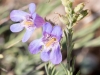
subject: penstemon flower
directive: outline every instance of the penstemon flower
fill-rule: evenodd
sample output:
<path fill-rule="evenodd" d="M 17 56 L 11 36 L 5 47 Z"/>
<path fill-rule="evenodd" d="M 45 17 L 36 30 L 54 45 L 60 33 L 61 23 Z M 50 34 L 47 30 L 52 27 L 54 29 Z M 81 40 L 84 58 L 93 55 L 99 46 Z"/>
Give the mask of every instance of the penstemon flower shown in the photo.
<path fill-rule="evenodd" d="M 40 52 L 41 48 L 42 50 L 41 55 L 41 59 L 45 62 L 50 60 L 53 64 L 59 64 L 62 60 L 62 56 L 60 48 L 60 44 L 59 43 L 61 39 L 62 35 L 62 30 L 60 26 L 56 26 L 52 27 L 52 25 L 48 22 L 46 22 L 43 26 L 43 34 L 42 38 L 35 40 L 34 41 L 30 43 L 29 48 L 30 53 L 35 54 L 39 52 Z"/>
<path fill-rule="evenodd" d="M 30 13 L 25 12 L 20 10 L 13 10 L 10 14 L 10 19 L 15 22 L 21 22 L 19 23 L 13 24 L 10 26 L 10 30 L 13 32 L 19 32 L 24 29 L 25 26 L 26 31 L 22 40 L 22 42 L 26 42 L 28 40 L 35 29 L 43 25 L 44 23 L 44 21 L 42 17 L 40 17 L 37 13 L 36 15 L 35 9 L 36 7 L 34 3 L 30 3 L 29 5 L 29 9 Z"/>

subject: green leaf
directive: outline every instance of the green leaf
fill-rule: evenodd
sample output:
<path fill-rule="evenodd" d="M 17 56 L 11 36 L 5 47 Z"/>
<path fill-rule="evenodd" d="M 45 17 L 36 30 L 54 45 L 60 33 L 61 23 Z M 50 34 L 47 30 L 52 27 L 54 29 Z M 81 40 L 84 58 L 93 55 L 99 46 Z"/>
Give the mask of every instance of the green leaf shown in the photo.
<path fill-rule="evenodd" d="M 83 37 L 93 32 L 100 27 L 100 18 L 98 19 L 90 26 L 86 28 L 84 28 L 80 30 L 78 30 L 78 31 L 74 33 L 73 39 L 74 39 L 78 38 Z"/>
<path fill-rule="evenodd" d="M 46 16 L 48 14 L 57 7 L 61 4 L 60 1 L 60 0 L 56 1 L 54 1 L 51 3 L 44 2 L 39 5 L 37 9 L 37 12 L 40 14 L 38 15 Z"/>
<path fill-rule="evenodd" d="M 21 41 L 24 31 L 20 33 L 19 34 L 19 35 L 13 39 L 7 42 L 4 46 L 5 49 L 7 49 L 13 46 Z"/>
<path fill-rule="evenodd" d="M 92 34 L 87 34 L 89 35 L 85 36 L 84 37 L 79 39 L 75 41 L 74 49 L 80 48 L 80 47 L 84 46 L 87 42 L 92 41 L 90 40 L 94 37 L 94 33 L 90 33 Z"/>
<path fill-rule="evenodd" d="M 84 43 L 84 47 L 93 47 L 100 46 L 100 37 L 97 38 L 90 41 L 85 44 Z"/>

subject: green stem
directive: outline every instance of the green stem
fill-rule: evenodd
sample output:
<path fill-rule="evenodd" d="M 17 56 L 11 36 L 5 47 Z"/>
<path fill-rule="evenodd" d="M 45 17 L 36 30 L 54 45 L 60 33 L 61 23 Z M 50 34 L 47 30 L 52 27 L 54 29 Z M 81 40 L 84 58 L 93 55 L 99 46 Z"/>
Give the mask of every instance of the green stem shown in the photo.
<path fill-rule="evenodd" d="M 72 12 L 71 12 L 68 17 L 69 19 L 70 24 L 69 25 L 67 29 L 68 29 L 68 33 L 65 34 L 67 34 L 66 38 L 67 37 L 66 41 L 67 39 L 67 58 L 68 60 L 67 59 L 68 63 L 68 70 L 70 70 L 70 66 L 71 54 L 72 50 L 70 50 L 74 48 L 71 48 L 72 44 L 72 34 L 73 36 L 72 31 L 73 21 L 72 16 Z"/>
<path fill-rule="evenodd" d="M 45 70 L 47 75 L 49 75 L 48 68 L 47 69 L 47 64 L 45 62 Z"/>
<path fill-rule="evenodd" d="M 73 48 L 71 48 L 72 46 L 72 34 L 73 36 L 72 31 L 72 23 L 73 25 L 72 20 L 70 20 L 71 17 L 69 17 L 69 19 L 70 24 L 67 29 L 68 31 L 69 32 L 64 31 L 64 32 L 66 39 L 67 52 L 67 58 L 68 70 L 70 70 L 70 66 L 71 54 Z"/>
<path fill-rule="evenodd" d="M 68 35 L 65 30 L 64 33 L 66 38 L 66 42 L 67 52 L 67 61 L 68 67 L 67 65 L 69 71 L 70 66 L 69 61 L 69 44 L 68 40 L 69 42 Z M 68 31 L 68 33 L 69 33 L 69 32 Z"/>

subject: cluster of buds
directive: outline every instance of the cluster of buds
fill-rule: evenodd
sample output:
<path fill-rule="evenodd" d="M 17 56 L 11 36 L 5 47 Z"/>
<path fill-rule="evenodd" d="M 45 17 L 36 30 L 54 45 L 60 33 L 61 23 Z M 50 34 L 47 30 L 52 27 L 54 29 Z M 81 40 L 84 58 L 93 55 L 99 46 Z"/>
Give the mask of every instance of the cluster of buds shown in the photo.
<path fill-rule="evenodd" d="M 75 19 L 73 20 L 77 20 L 73 22 L 75 22 L 78 21 L 82 19 L 88 14 L 88 10 L 85 10 L 83 9 L 85 5 L 83 4 L 85 3 L 81 3 L 77 5 L 74 9 L 74 15 L 76 16 L 72 17 Z"/>
<path fill-rule="evenodd" d="M 88 13 L 88 11 L 86 10 L 84 10 L 84 5 L 85 7 L 84 3 L 82 3 L 78 4 L 73 10 L 72 3 L 72 1 L 70 0 L 61 0 L 63 5 L 65 9 L 66 15 L 63 15 L 59 16 L 59 17 L 61 21 L 62 22 L 67 25 L 71 25 L 70 24 L 71 21 L 72 25 L 78 21 L 84 18 Z"/>
<path fill-rule="evenodd" d="M 63 5 L 64 5 L 65 9 L 66 14 L 67 13 L 71 13 L 72 11 L 72 2 L 69 0 L 61 0 Z"/>

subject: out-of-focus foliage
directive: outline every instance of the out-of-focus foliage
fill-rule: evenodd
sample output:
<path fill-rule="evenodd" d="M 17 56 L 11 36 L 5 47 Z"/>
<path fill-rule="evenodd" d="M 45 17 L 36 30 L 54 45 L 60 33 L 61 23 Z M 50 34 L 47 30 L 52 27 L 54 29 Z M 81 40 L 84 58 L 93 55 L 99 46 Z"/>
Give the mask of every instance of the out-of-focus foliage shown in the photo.
<path fill-rule="evenodd" d="M 92 25 L 87 27 L 88 28 L 84 28 L 80 30 L 78 30 L 78 31 L 74 33 L 74 35 L 73 39 L 78 39 L 74 42 L 76 43 L 74 48 L 77 49 L 75 48 L 85 47 L 89 47 L 93 46 L 91 47 L 100 46 L 100 41 L 99 43 L 100 37 L 93 39 L 94 35 L 95 35 L 95 31 L 99 28 L 100 28 L 100 19 L 97 19 Z"/>

